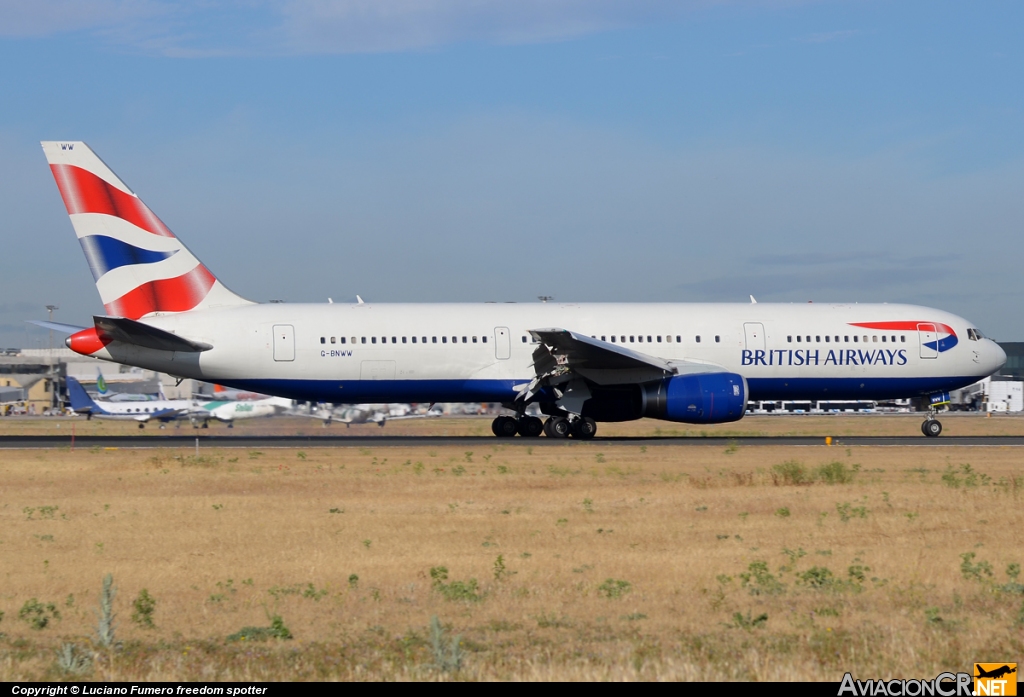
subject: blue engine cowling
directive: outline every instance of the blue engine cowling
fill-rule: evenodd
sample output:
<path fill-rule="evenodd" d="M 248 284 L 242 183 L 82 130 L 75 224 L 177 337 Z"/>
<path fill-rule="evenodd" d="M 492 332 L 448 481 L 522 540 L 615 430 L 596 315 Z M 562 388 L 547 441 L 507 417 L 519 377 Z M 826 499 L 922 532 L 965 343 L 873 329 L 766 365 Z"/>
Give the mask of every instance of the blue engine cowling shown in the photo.
<path fill-rule="evenodd" d="M 748 396 L 747 382 L 740 374 L 721 372 L 677 376 L 643 386 L 644 405 L 643 416 L 669 421 L 699 424 L 724 423 L 741 419 L 745 413 Z"/>

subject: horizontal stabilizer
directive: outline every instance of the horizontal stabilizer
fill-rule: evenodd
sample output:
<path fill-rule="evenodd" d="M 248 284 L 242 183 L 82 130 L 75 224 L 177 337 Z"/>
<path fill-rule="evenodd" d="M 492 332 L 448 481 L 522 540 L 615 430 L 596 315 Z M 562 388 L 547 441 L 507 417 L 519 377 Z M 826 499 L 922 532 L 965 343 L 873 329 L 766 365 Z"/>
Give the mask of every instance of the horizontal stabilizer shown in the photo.
<path fill-rule="evenodd" d="M 48 329 L 56 331 L 71 334 L 81 331 L 86 328 L 75 325 L 39 320 L 26 320 L 26 322 Z"/>
<path fill-rule="evenodd" d="M 202 352 L 214 348 L 208 344 L 189 340 L 141 322 L 125 318 L 117 317 L 95 316 L 94 320 L 97 331 L 113 340 L 155 350 L 185 352 Z"/>

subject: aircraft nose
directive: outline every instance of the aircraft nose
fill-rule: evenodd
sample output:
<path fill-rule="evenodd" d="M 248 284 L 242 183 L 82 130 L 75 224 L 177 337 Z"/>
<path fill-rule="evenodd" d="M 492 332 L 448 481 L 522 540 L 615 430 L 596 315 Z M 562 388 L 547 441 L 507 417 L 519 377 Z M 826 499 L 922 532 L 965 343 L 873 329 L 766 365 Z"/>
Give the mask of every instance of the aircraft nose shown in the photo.
<path fill-rule="evenodd" d="M 996 372 L 1004 366 L 1007 360 L 1007 356 L 1004 350 L 994 341 L 988 339 L 988 350 L 986 351 L 987 367 L 991 374 Z"/>

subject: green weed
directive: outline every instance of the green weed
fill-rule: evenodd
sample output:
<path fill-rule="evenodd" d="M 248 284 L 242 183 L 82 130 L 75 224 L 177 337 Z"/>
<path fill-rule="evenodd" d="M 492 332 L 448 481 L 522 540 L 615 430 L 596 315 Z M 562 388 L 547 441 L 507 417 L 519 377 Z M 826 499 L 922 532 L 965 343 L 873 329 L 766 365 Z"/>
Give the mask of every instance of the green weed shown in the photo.
<path fill-rule="evenodd" d="M 25 622 L 34 630 L 42 630 L 49 626 L 52 621 L 57 621 L 61 619 L 61 615 L 54 603 L 42 603 L 36 598 L 31 598 L 23 604 L 18 614 L 19 619 Z"/>
<path fill-rule="evenodd" d="M 597 593 L 602 597 L 609 599 L 615 599 L 620 598 L 631 592 L 632 588 L 630 582 L 623 580 L 619 580 L 611 578 L 607 578 L 604 582 L 597 587 Z"/>
<path fill-rule="evenodd" d="M 132 621 L 139 626 L 147 629 L 151 629 L 155 628 L 153 617 L 156 607 L 157 602 L 149 593 L 144 587 L 133 602 L 133 612 L 131 616 Z"/>

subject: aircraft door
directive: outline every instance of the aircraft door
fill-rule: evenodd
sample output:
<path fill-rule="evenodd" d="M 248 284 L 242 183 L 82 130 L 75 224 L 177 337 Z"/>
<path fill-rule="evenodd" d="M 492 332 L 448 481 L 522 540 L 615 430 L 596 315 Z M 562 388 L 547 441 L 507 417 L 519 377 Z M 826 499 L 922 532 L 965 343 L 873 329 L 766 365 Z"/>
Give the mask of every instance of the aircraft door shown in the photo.
<path fill-rule="evenodd" d="M 746 350 L 763 350 L 766 348 L 765 335 L 763 324 L 759 323 L 744 323 L 745 343 Z"/>
<path fill-rule="evenodd" d="M 294 327 L 291 325 L 273 325 L 274 341 L 274 360 L 279 362 L 290 361 L 294 361 L 295 357 L 295 346 Z"/>
<path fill-rule="evenodd" d="M 920 341 L 920 357 L 923 359 L 935 359 L 938 355 L 938 335 L 936 325 L 929 323 L 921 323 L 917 325 Z"/>
<path fill-rule="evenodd" d="M 510 332 L 507 327 L 496 327 L 494 331 L 495 345 L 495 354 L 497 359 L 502 360 L 506 360 L 510 358 L 511 354 L 511 347 Z"/>

